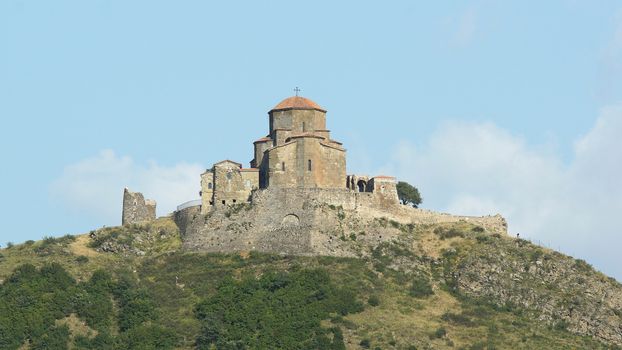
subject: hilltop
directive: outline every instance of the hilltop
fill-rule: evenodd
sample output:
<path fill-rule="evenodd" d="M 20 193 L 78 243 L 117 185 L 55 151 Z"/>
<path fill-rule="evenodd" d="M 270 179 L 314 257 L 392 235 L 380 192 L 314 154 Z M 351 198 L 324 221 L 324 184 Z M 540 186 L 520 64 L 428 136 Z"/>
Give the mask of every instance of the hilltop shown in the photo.
<path fill-rule="evenodd" d="M 182 248 L 182 236 L 172 218 L 161 218 L 149 223 L 103 228 L 84 235 L 29 241 L 0 251 L 0 348 L 51 349 L 59 348 L 90 349 L 221 348 L 438 349 L 619 349 L 622 344 L 622 286 L 616 281 L 594 270 L 588 263 L 464 220 L 443 223 L 405 224 L 382 216 L 337 236 L 338 247 L 352 256 L 299 256 L 242 251 L 235 253 L 190 252 Z M 383 229 L 392 232 L 392 239 L 372 242 L 368 236 Z M 346 221 L 349 213 L 329 208 Z"/>

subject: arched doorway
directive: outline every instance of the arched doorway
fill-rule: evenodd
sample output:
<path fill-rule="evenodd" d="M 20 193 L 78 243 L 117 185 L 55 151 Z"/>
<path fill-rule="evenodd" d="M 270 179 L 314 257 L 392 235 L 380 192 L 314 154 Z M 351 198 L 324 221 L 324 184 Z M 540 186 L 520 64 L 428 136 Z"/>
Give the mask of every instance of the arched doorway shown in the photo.
<path fill-rule="evenodd" d="M 359 180 L 357 183 L 358 192 L 366 192 L 367 187 L 367 183 L 363 180 Z"/>

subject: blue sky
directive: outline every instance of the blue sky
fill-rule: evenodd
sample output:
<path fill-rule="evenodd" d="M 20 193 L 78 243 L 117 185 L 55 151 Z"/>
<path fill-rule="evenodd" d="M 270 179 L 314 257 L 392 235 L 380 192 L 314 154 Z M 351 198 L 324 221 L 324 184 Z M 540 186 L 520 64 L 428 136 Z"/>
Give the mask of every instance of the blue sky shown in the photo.
<path fill-rule="evenodd" d="M 128 186 L 158 200 L 160 215 L 171 211 L 177 203 L 197 197 L 200 170 L 225 157 L 247 163 L 252 155 L 252 141 L 267 133 L 267 111 L 299 86 L 302 94 L 328 109 L 328 123 L 334 137 L 347 147 L 349 173 L 393 174 L 420 187 L 426 208 L 478 215 L 499 212 L 509 218 L 510 230 L 584 259 L 622 280 L 622 265 L 614 248 L 622 243 L 617 216 L 622 209 L 622 140 L 622 5 L 619 1 L 564 1 L 357 2 L 312 1 L 217 2 L 197 1 L 4 1 L 0 2 L 0 150 L 4 165 L 0 176 L 2 229 L 0 242 L 19 242 L 44 236 L 84 232 L 100 226 L 119 224 L 122 188 Z"/>

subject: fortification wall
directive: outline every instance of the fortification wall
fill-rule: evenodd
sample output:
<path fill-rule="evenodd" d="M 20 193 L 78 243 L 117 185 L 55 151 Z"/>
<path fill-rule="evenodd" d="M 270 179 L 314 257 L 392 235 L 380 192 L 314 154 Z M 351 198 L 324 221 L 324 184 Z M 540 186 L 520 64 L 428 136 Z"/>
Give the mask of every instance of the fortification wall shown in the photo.
<path fill-rule="evenodd" d="M 252 250 L 291 255 L 357 256 L 361 250 L 353 249 L 352 239 L 356 241 L 355 246 L 375 246 L 382 242 L 392 240 L 402 233 L 399 227 L 386 224 L 391 221 L 403 224 L 427 224 L 457 222 L 463 220 L 482 226 L 491 232 L 506 233 L 505 220 L 500 216 L 475 217 L 457 216 L 408 207 L 399 204 L 387 205 L 372 193 L 365 192 L 361 193 L 349 190 L 307 189 L 271 189 L 255 191 L 250 204 L 241 204 L 213 211 L 206 215 L 190 211 L 175 214 L 176 220 L 182 232 L 184 249 L 193 251 L 224 252 Z"/>
<path fill-rule="evenodd" d="M 188 226 L 201 215 L 201 206 L 192 206 L 181 210 L 175 211 L 173 214 L 173 218 L 175 222 L 180 229 L 183 236 Z"/>

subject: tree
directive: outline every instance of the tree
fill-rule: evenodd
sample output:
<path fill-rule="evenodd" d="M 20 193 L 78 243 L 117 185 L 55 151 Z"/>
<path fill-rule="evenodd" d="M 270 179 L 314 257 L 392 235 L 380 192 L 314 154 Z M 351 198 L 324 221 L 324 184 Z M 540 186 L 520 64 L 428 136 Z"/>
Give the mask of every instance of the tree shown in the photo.
<path fill-rule="evenodd" d="M 398 197 L 402 204 L 410 205 L 416 208 L 421 204 L 422 200 L 419 190 L 415 187 L 406 182 L 400 181 L 397 185 Z"/>

